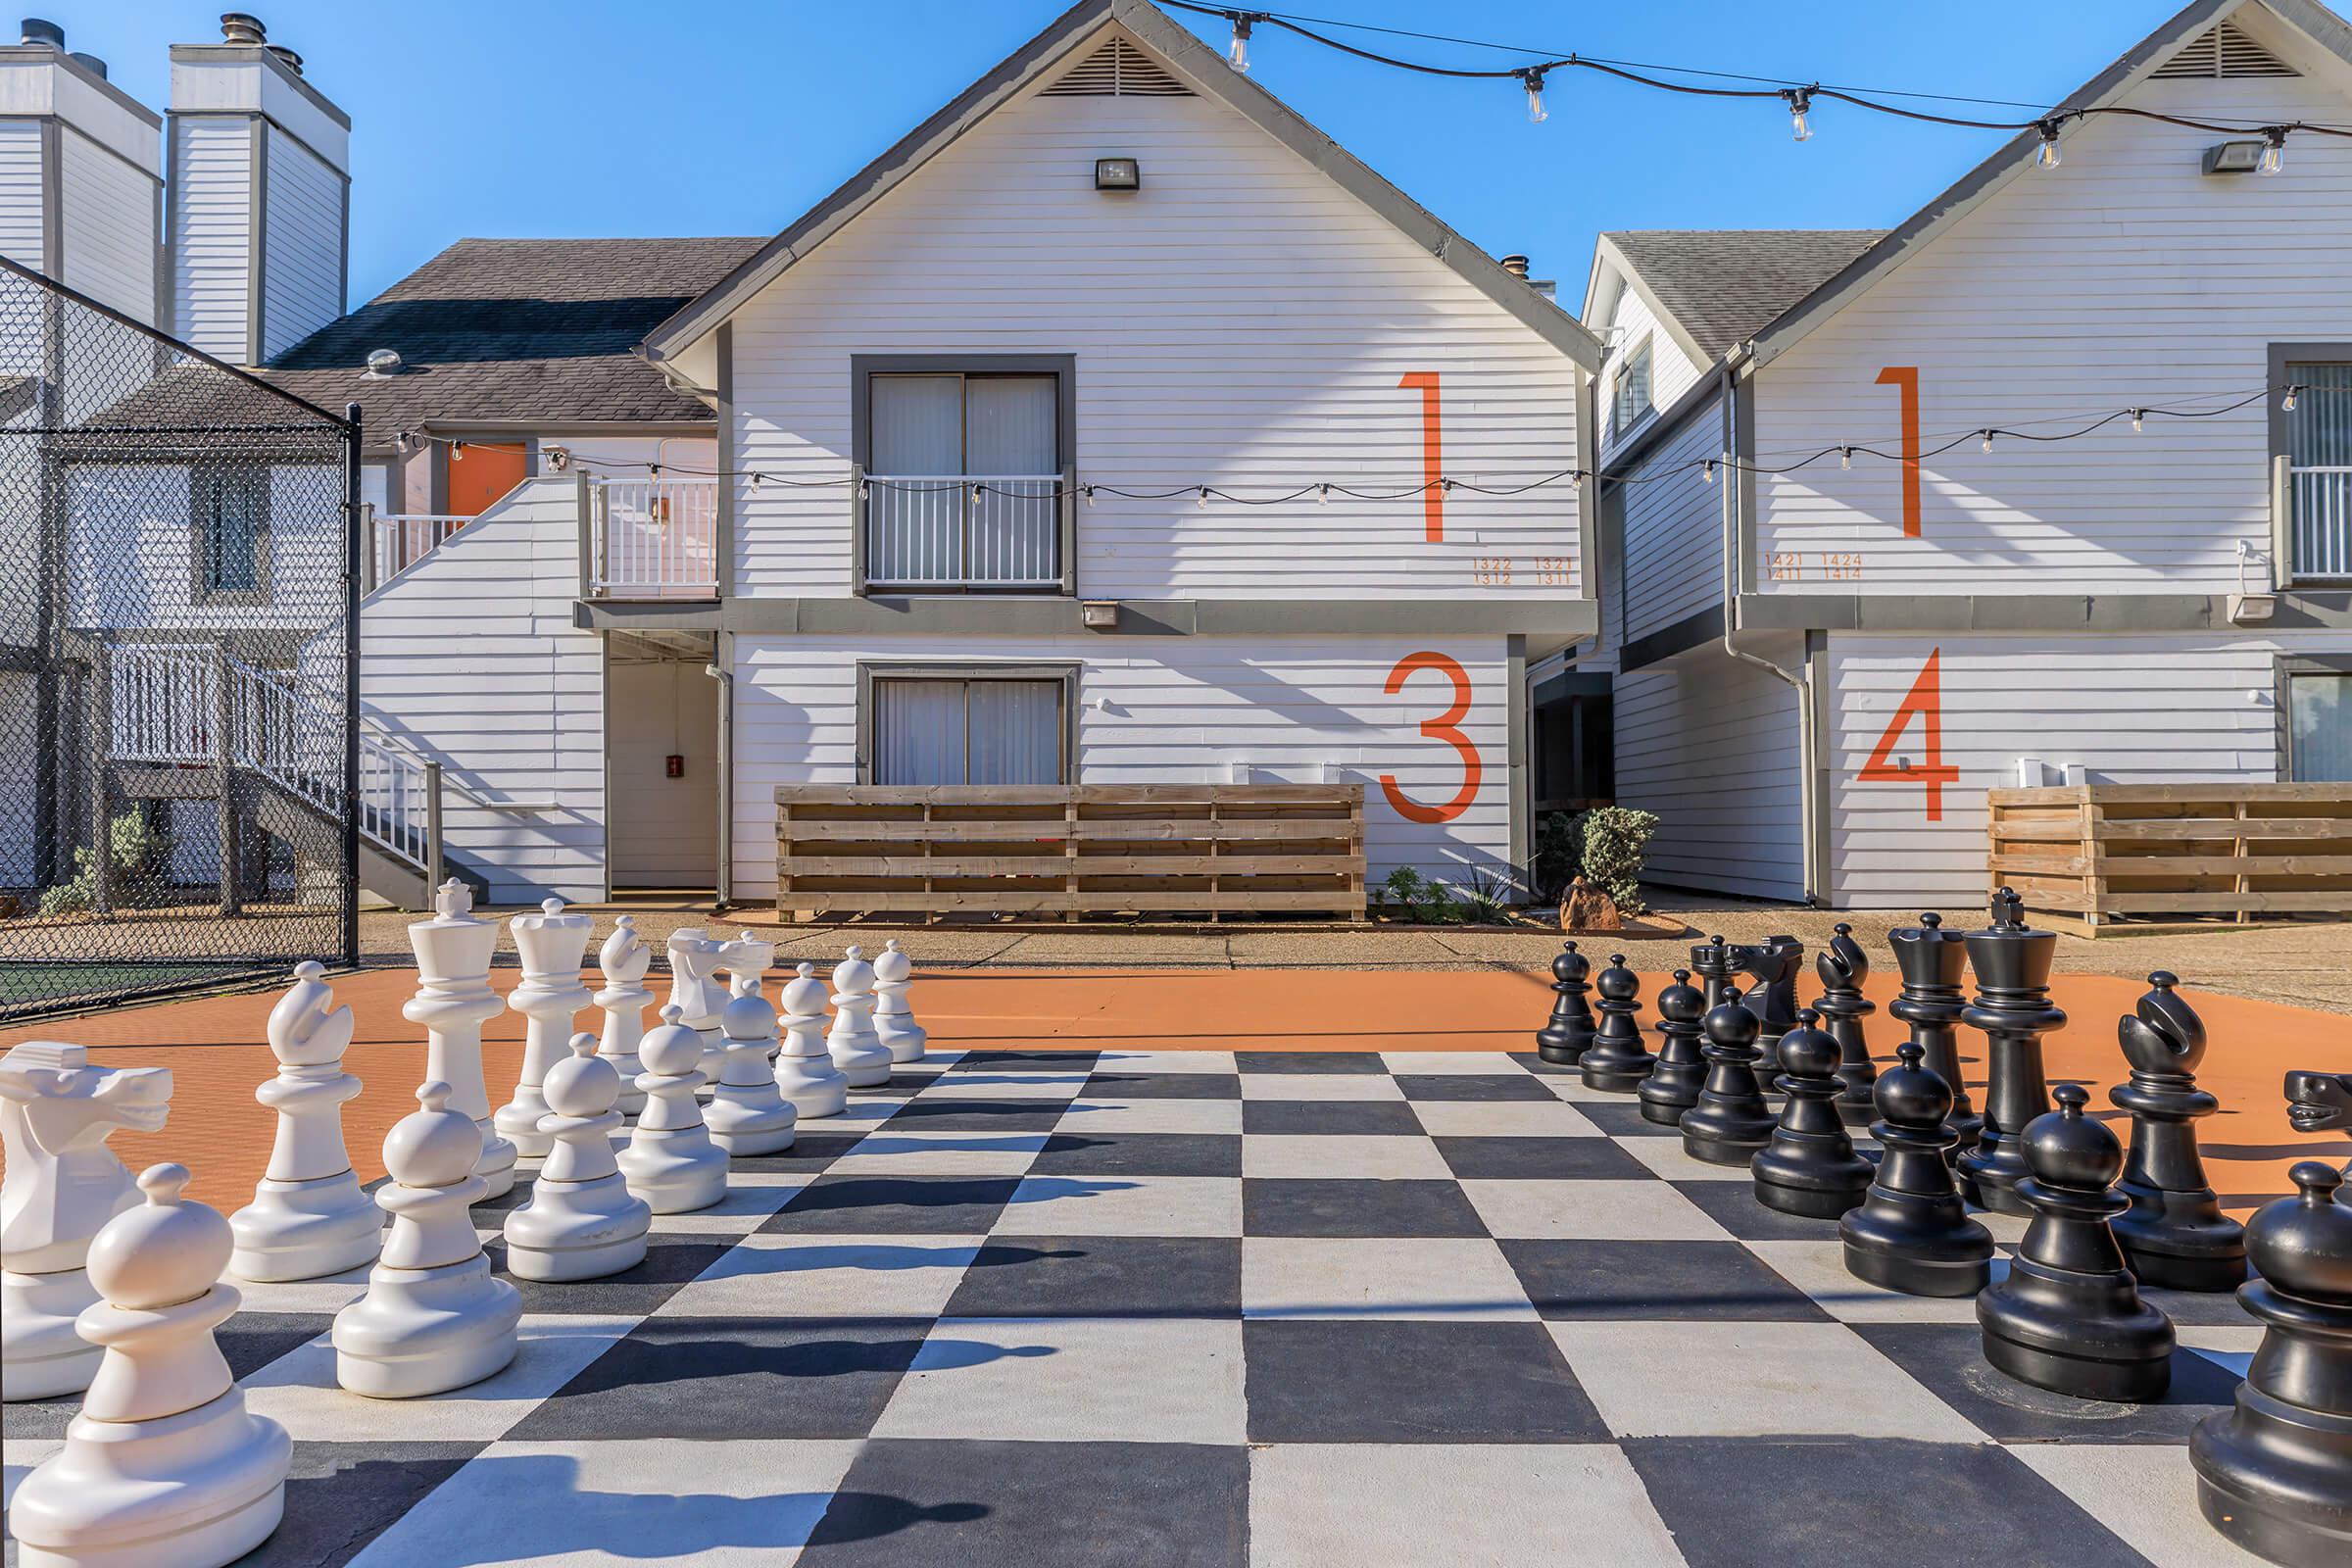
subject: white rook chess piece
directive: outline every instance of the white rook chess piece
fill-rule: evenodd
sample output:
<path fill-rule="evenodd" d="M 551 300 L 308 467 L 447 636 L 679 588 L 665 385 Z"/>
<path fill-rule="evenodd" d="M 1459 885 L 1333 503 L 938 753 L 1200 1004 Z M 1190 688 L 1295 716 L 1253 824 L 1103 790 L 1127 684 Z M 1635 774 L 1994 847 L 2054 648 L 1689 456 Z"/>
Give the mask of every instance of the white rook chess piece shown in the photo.
<path fill-rule="evenodd" d="M 281 1425 L 248 1411 L 214 1333 L 240 1306 L 240 1293 L 218 1280 L 235 1243 L 219 1211 L 179 1196 L 190 1175 L 184 1166 L 160 1163 L 136 1180 L 147 1200 L 111 1220 L 90 1247 L 88 1269 L 104 1300 L 80 1314 L 80 1333 L 103 1351 L 102 1362 L 61 1449 L 27 1476 L 11 1505 L 9 1521 L 24 1568 L 217 1568 L 245 1554 L 272 1533 L 281 1519 L 293 1446 Z"/>
<path fill-rule="evenodd" d="M 827 1042 L 829 1052 L 851 1087 L 870 1087 L 888 1082 L 894 1061 L 874 1030 L 872 1018 L 878 1001 L 873 989 L 876 971 L 863 959 L 861 947 L 853 945 L 832 972 L 834 1020 Z"/>
<path fill-rule="evenodd" d="M 624 1122 L 613 1106 L 620 1086 L 614 1068 L 596 1054 L 597 1037 L 583 1032 L 571 1037 L 571 1055 L 549 1069 L 544 1087 L 551 1112 L 539 1124 L 554 1144 L 525 1205 L 510 1212 L 505 1223 L 509 1271 L 518 1278 L 544 1282 L 595 1279 L 625 1271 L 644 1260 L 651 1220 L 650 1205 L 629 1192 L 617 1164 L 612 1139 Z"/>
<path fill-rule="evenodd" d="M 729 976 L 728 988 L 732 998 L 762 997 L 761 983 L 764 973 L 774 963 L 775 944 L 758 937 L 751 930 L 743 930 L 734 942 L 725 945 L 725 961 Z M 771 1033 L 764 1052 L 765 1058 L 771 1066 L 781 1048 L 780 1033 Z"/>
<path fill-rule="evenodd" d="M 471 917 L 471 890 L 453 877 L 437 890 L 435 918 L 408 925 L 409 938 L 417 961 L 420 989 L 403 1007 L 404 1017 L 429 1031 L 425 1080 L 448 1085 L 450 1106 L 475 1123 L 482 1143 L 473 1171 L 483 1180 L 483 1199 L 501 1197 L 512 1189 L 517 1151 L 493 1128 L 484 1078 L 481 1036 L 483 1024 L 506 1006 L 489 985 L 489 970 L 498 936 L 498 925 Z"/>
<path fill-rule="evenodd" d="M 467 1209 L 485 1196 L 485 1183 L 473 1172 L 480 1142 L 472 1120 L 454 1107 L 449 1084 L 433 1080 L 416 1091 L 422 1107 L 395 1124 L 386 1138 L 382 1157 L 390 1179 L 376 1194 L 376 1200 L 392 1219 L 366 1296 L 337 1312 L 332 1331 L 339 1384 L 348 1391 L 375 1397 L 412 1397 L 437 1394 L 475 1383 L 503 1369 L 515 1355 L 521 1302 L 514 1286 L 493 1277 Z"/>
<path fill-rule="evenodd" d="M 0 1147 L 5 1149 L 6 1176 L 0 1183 L 0 1396 L 11 1401 L 51 1397 L 88 1388 L 102 1354 L 75 1331 L 76 1316 L 99 1299 L 83 1267 L 93 1239 L 110 1219 L 137 1200 L 130 1173 L 105 1145 L 117 1130 L 152 1133 L 164 1127 L 172 1087 L 170 1068 L 108 1068 L 89 1063 L 82 1046 L 26 1041 L 0 1056 Z"/>
<path fill-rule="evenodd" d="M 804 961 L 797 965 L 797 978 L 785 986 L 782 993 L 784 1038 L 775 1066 L 775 1078 L 780 1094 L 793 1104 L 798 1118 L 810 1119 L 839 1115 L 846 1109 L 848 1080 L 833 1061 L 826 1045 L 826 988 L 814 975 L 815 964 Z"/>
<path fill-rule="evenodd" d="M 928 1033 L 914 1019 L 906 995 L 910 987 L 911 960 L 895 938 L 887 941 L 884 953 L 873 961 L 874 987 L 878 1000 L 874 1020 L 875 1033 L 895 1063 L 918 1062 L 923 1056 Z"/>
<path fill-rule="evenodd" d="M 639 1043 L 645 1035 L 644 1008 L 653 1002 L 653 994 L 643 985 L 654 952 L 636 931 L 634 915 L 619 915 L 615 929 L 599 950 L 599 965 L 606 985 L 594 995 L 593 1002 L 607 1015 L 598 1054 L 612 1064 L 623 1083 L 616 1106 L 625 1116 L 636 1116 L 646 1102 L 645 1091 L 637 1087 Z"/>
<path fill-rule="evenodd" d="M 594 922 L 585 914 L 564 914 L 563 900 L 551 897 L 543 901 L 540 914 L 516 916 L 508 923 L 523 966 L 523 979 L 506 999 L 510 1007 L 526 1015 L 526 1044 L 514 1097 L 492 1118 L 496 1131 L 523 1156 L 538 1157 L 548 1154 L 553 1141 L 538 1129 L 549 1108 L 541 1087 L 546 1073 L 566 1055 L 576 1016 L 593 999 L 580 978 L 580 967 Z"/>
<path fill-rule="evenodd" d="M 667 952 L 671 968 L 671 987 L 668 1004 L 678 1007 L 683 1025 L 696 1031 L 703 1042 L 704 1055 L 701 1070 L 713 1085 L 720 1075 L 719 1016 L 729 995 L 715 977 L 727 945 L 709 938 L 699 927 L 675 930 L 668 939 Z"/>
<path fill-rule="evenodd" d="M 724 1197 L 728 1178 L 728 1154 L 712 1142 L 694 1092 L 702 1085 L 700 1037 L 678 1024 L 675 1007 L 664 1007 L 662 1024 L 645 1036 L 639 1052 L 645 1070 L 638 1080 L 642 1107 L 628 1146 L 615 1156 L 629 1192 L 658 1214 L 686 1212 L 714 1204 Z"/>
<path fill-rule="evenodd" d="M 721 1074 L 706 1115 L 712 1142 L 731 1155 L 756 1155 L 779 1152 L 793 1145 L 797 1115 L 794 1104 L 783 1098 L 766 1055 L 766 1043 L 776 1032 L 776 1015 L 772 1005 L 758 996 L 747 996 L 730 1001 L 722 1014 L 723 1060 Z"/>
<path fill-rule="evenodd" d="M 272 1009 L 268 1026 L 268 1040 L 280 1064 L 277 1075 L 258 1088 L 255 1099 L 277 1114 L 271 1156 L 251 1203 L 230 1216 L 235 1245 L 227 1266 L 232 1275 L 252 1281 L 299 1281 L 330 1276 L 371 1261 L 379 1252 L 383 1216 L 353 1171 L 342 1127 L 342 1106 L 362 1092 L 362 1080 L 342 1070 L 343 1057 L 353 1038 L 356 1020 L 349 1005 L 337 1007 L 319 962 L 308 961 L 296 966 L 294 985 Z"/>

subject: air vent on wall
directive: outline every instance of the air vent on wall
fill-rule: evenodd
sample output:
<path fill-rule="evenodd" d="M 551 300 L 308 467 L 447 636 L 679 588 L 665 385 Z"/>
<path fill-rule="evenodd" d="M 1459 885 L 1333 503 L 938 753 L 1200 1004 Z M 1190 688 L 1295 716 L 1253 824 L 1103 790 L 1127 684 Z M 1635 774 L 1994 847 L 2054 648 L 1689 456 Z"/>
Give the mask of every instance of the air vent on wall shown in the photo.
<path fill-rule="evenodd" d="M 1192 96 L 1192 92 L 1126 38 L 1114 36 L 1048 86 L 1042 92 L 1049 96 Z"/>
<path fill-rule="evenodd" d="M 2296 76 L 2300 74 L 2277 58 L 2233 23 L 2223 23 L 2199 36 L 2152 74 L 2157 78 L 2236 78 Z"/>

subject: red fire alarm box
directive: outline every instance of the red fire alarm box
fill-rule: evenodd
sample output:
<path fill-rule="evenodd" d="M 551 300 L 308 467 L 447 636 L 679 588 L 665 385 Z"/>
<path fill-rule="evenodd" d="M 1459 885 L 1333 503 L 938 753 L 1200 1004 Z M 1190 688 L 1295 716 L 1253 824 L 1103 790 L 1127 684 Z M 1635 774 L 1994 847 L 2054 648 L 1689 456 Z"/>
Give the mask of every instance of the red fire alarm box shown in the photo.
<path fill-rule="evenodd" d="M 684 771 L 684 757 L 678 754 L 671 754 L 665 757 L 665 776 L 669 778 L 682 778 Z"/>

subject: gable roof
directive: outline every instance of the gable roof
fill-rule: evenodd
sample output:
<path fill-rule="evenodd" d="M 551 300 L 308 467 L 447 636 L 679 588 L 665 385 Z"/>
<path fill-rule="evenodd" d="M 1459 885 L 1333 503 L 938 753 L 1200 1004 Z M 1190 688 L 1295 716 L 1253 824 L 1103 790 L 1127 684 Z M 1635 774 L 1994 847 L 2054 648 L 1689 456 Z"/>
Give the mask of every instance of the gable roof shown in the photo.
<path fill-rule="evenodd" d="M 707 334 L 791 266 L 1017 93 L 1078 52 L 1100 30 L 1113 24 L 1123 27 L 1185 85 L 1235 110 L 1300 156 L 1587 370 L 1597 369 L 1601 350 L 1591 333 L 1558 305 L 1518 278 L 1243 74 L 1230 69 L 1223 56 L 1146 0 L 1080 0 L 1076 5 L 789 226 L 704 294 L 648 334 L 641 350 L 652 361 L 667 360 Z"/>
<path fill-rule="evenodd" d="M 1602 259 L 1614 265 L 1670 327 L 1679 327 L 1687 350 L 1701 367 L 1716 363 L 1737 344 L 1750 338 L 1883 237 L 1885 229 L 1756 229 L 1748 230 L 1612 230 L 1601 235 Z"/>

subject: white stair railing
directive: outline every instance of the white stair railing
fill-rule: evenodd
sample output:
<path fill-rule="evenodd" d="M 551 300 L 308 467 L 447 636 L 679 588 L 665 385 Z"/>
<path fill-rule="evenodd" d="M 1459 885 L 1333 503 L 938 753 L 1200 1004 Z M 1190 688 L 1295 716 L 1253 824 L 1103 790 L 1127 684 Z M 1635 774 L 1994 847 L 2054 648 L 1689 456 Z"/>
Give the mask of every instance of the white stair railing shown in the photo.
<path fill-rule="evenodd" d="M 451 514 L 375 514 L 372 519 L 370 553 L 365 584 L 368 592 L 379 587 L 416 564 L 472 518 Z"/>

